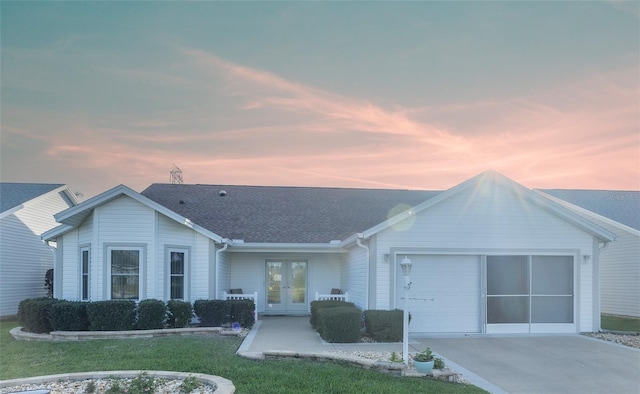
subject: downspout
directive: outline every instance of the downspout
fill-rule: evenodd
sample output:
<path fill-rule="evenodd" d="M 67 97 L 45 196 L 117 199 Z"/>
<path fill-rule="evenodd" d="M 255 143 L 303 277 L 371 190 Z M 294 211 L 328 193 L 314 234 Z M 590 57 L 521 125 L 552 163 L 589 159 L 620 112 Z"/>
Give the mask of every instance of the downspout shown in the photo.
<path fill-rule="evenodd" d="M 222 242 L 223 247 L 220 249 L 216 250 L 215 255 L 215 267 L 214 272 L 215 270 L 214 291 L 214 298 L 216 299 L 218 298 L 218 294 L 217 292 L 218 288 L 219 274 L 219 263 L 220 253 L 226 251 L 229 245 L 228 244 L 229 240 L 227 239 L 223 239 Z"/>
<path fill-rule="evenodd" d="M 361 240 L 364 239 L 364 235 L 362 233 L 358 233 L 358 237 L 356 240 L 356 245 L 366 250 L 366 277 L 365 302 L 364 309 L 369 309 L 369 302 L 370 282 L 371 278 L 370 277 L 370 250 L 368 246 L 361 243 Z"/>

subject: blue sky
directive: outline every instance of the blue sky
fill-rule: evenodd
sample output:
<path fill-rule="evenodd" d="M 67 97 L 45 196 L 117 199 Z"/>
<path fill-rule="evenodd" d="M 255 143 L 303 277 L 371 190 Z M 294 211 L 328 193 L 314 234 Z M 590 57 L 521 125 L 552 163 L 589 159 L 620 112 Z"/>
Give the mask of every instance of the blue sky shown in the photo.
<path fill-rule="evenodd" d="M 636 2 L 121 2 L 1 2 L 1 178 L 5 181 L 65 183 L 90 196 L 122 183 L 140 191 L 153 182 L 167 182 L 172 164 L 180 166 L 186 183 L 239 184 L 445 189 L 491 167 L 530 187 L 565 188 L 640 189 L 640 3 Z"/>

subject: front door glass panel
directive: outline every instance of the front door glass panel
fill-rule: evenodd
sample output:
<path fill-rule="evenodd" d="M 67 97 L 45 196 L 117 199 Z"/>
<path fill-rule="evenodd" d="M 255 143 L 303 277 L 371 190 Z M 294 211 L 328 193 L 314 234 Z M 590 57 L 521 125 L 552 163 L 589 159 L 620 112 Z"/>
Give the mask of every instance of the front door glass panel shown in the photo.
<path fill-rule="evenodd" d="M 266 266 L 266 271 L 267 275 L 266 282 L 267 287 L 266 304 L 266 312 L 279 313 L 302 312 L 307 311 L 307 304 L 308 300 L 307 289 L 307 282 L 308 262 L 304 261 L 290 260 L 279 260 L 277 261 L 267 261 Z"/>

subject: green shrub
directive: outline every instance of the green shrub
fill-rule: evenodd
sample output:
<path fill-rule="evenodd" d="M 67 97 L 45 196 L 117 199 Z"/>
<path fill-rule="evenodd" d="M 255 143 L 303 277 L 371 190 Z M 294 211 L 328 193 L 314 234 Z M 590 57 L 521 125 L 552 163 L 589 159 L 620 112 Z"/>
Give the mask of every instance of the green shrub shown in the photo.
<path fill-rule="evenodd" d="M 195 314 L 197 315 L 200 320 L 200 325 L 207 327 L 216 327 L 220 326 L 224 323 L 229 322 L 231 309 L 231 303 L 224 300 L 208 300 L 200 299 L 195 301 L 193 306 Z"/>
<path fill-rule="evenodd" d="M 128 388 L 125 391 L 125 393 L 132 394 L 138 394 L 155 393 L 157 387 L 159 383 L 154 377 L 145 372 L 143 372 L 130 381 Z"/>
<path fill-rule="evenodd" d="M 362 313 L 360 309 L 350 306 L 344 307 L 322 308 L 318 311 L 318 321 L 319 331 L 322 338 L 330 342 L 337 343 L 348 343 L 359 342 L 360 338 L 360 332 Z"/>
<path fill-rule="evenodd" d="M 50 333 L 53 329 L 49 317 L 49 311 L 52 304 L 57 300 L 49 298 L 43 297 L 39 298 L 25 299 L 19 303 L 17 318 L 19 323 L 23 328 L 26 331 L 34 333 Z"/>
<path fill-rule="evenodd" d="M 89 328 L 89 322 L 86 308 L 87 302 L 58 300 L 52 304 L 49 310 L 49 320 L 54 331 L 87 331 Z"/>
<path fill-rule="evenodd" d="M 155 299 L 147 299 L 139 302 L 137 311 L 138 313 L 138 319 L 136 324 L 136 328 L 141 330 L 158 329 L 162 329 L 166 320 L 167 308 L 163 301 Z"/>
<path fill-rule="evenodd" d="M 348 306 L 355 307 L 355 304 L 351 302 L 338 301 L 332 300 L 324 300 L 322 301 L 312 301 L 310 304 L 310 312 L 311 310 L 310 318 L 310 322 L 313 328 L 317 329 L 318 321 L 318 311 L 323 308 L 346 307 Z"/>
<path fill-rule="evenodd" d="M 378 342 L 397 342 L 402 341 L 403 333 L 403 311 L 398 309 L 394 310 L 368 310 L 364 311 L 364 318 L 367 334 L 373 339 Z"/>
<path fill-rule="evenodd" d="M 192 318 L 193 314 L 193 308 L 191 303 L 187 301 L 173 300 L 167 301 L 167 326 L 170 328 L 182 328 L 187 326 L 190 322 Z"/>
<path fill-rule="evenodd" d="M 255 304 L 253 300 L 248 299 L 246 300 L 227 300 L 226 302 L 231 303 L 230 310 L 230 320 L 225 323 L 232 323 L 236 322 L 240 324 L 241 327 L 249 328 L 253 326 L 255 322 L 255 318 L 254 314 L 255 308 Z"/>
<path fill-rule="evenodd" d="M 132 300 L 110 300 L 108 301 L 98 301 L 89 303 L 86 305 L 91 331 L 116 331 L 131 330 L 134 328 L 136 320 L 136 303 Z"/>

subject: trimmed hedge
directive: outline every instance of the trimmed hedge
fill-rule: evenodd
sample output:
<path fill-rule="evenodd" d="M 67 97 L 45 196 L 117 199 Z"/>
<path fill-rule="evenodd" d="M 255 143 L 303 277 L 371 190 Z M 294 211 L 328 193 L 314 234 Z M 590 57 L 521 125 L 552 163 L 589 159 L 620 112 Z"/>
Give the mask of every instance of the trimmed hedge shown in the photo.
<path fill-rule="evenodd" d="M 191 303 L 187 301 L 173 300 L 167 301 L 167 326 L 170 328 L 182 328 L 187 327 L 191 320 L 193 316 L 193 308 Z"/>
<path fill-rule="evenodd" d="M 136 321 L 136 303 L 132 300 L 111 300 L 107 301 L 100 301 L 92 302 L 87 304 L 87 313 L 89 318 L 91 331 L 121 331 L 134 329 Z"/>
<path fill-rule="evenodd" d="M 350 306 L 338 306 L 340 307 L 322 308 L 317 311 L 318 316 L 317 318 L 318 330 L 322 338 L 330 342 L 337 343 L 348 343 L 359 342 L 361 334 L 360 332 L 362 313 L 360 309 Z"/>
<path fill-rule="evenodd" d="M 147 299 L 139 302 L 137 311 L 138 313 L 138 318 L 136 324 L 136 328 L 140 330 L 159 329 L 164 328 L 167 314 L 167 307 L 163 301 L 155 299 Z"/>
<path fill-rule="evenodd" d="M 49 333 L 52 329 L 51 323 L 49 317 L 49 310 L 56 300 L 51 298 L 42 297 L 42 298 L 25 299 L 19 303 L 17 318 L 19 323 L 26 331 L 34 333 Z"/>
<path fill-rule="evenodd" d="M 338 301 L 332 300 L 325 300 L 321 301 L 312 301 L 310 304 L 310 322 L 313 328 L 318 329 L 318 311 L 323 308 L 346 307 L 355 307 L 355 304 L 351 302 Z"/>
<path fill-rule="evenodd" d="M 53 331 L 87 331 L 89 328 L 89 321 L 86 308 L 88 303 L 76 301 L 56 300 L 51 306 L 49 310 L 49 318 Z"/>
<path fill-rule="evenodd" d="M 249 299 L 244 300 L 231 300 L 225 301 L 231 303 L 230 314 L 230 324 L 235 322 L 239 323 L 241 327 L 249 328 L 253 326 L 255 322 L 255 314 L 254 316 L 255 305 L 254 301 Z"/>
<path fill-rule="evenodd" d="M 373 339 L 378 342 L 397 342 L 402 341 L 403 333 L 403 311 L 398 309 L 393 310 L 368 310 L 364 311 L 364 318 L 367 334 Z"/>
<path fill-rule="evenodd" d="M 195 301 L 193 306 L 195 314 L 199 317 L 201 326 L 208 327 L 217 327 L 228 321 L 231 310 L 231 304 L 225 300 L 208 300 L 200 299 Z"/>
<path fill-rule="evenodd" d="M 255 305 L 252 300 L 207 300 L 201 299 L 195 301 L 193 307 L 195 313 L 201 321 L 201 326 L 210 327 L 216 327 L 237 322 L 243 327 L 251 327 L 255 322 L 254 315 Z"/>

